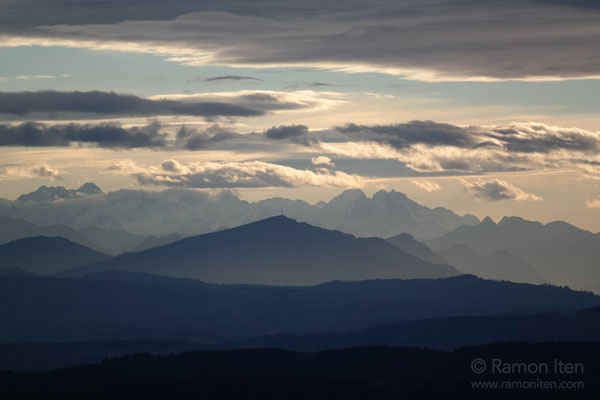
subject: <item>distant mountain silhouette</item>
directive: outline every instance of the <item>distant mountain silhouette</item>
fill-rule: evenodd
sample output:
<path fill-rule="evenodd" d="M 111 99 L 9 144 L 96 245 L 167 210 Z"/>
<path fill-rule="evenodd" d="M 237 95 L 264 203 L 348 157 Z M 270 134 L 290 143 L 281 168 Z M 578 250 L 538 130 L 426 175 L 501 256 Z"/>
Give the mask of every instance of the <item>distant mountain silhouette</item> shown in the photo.
<path fill-rule="evenodd" d="M 39 236 L 56 237 L 62 237 L 88 247 L 94 247 L 83 235 L 69 227 L 61 224 L 45 226 L 39 226 L 24 220 L 18 219 L 0 217 L 0 244 L 4 244 L 19 239 Z"/>
<path fill-rule="evenodd" d="M 449 249 L 438 252 L 449 264 L 454 266 L 461 272 L 467 274 L 472 274 L 487 279 L 491 279 L 506 280 L 514 282 L 533 283 L 545 283 L 543 277 L 537 272 L 535 268 L 505 250 L 497 250 L 488 255 L 483 256 L 464 245 L 458 245 Z"/>
<path fill-rule="evenodd" d="M 121 254 L 122 253 L 132 251 L 138 247 L 143 242 L 147 239 L 145 236 L 133 234 L 122 230 L 111 230 L 94 227 L 90 227 L 77 231 L 88 241 L 94 244 L 95 248 L 102 249 L 102 252 L 113 255 Z"/>
<path fill-rule="evenodd" d="M 404 233 L 388 238 L 387 241 L 397 247 L 409 254 L 431 263 L 444 264 L 448 264 L 448 262 L 439 254 L 430 249 L 428 246 L 423 243 L 418 241 L 411 235 L 407 233 Z M 464 272 L 468 274 L 472 272 Z"/>
<path fill-rule="evenodd" d="M 498 250 L 506 250 L 532 266 L 549 282 L 561 285 L 567 285 L 576 289 L 593 290 L 600 294 L 600 236 L 577 228 L 567 223 L 558 221 L 546 224 L 528 221 L 518 217 L 505 217 L 497 225 L 489 218 L 484 219 L 478 226 L 462 226 L 447 234 L 427 242 L 435 250 L 448 249 L 461 243 L 481 254 L 489 254 Z"/>
<path fill-rule="evenodd" d="M 397 321 L 465 315 L 470 316 L 543 313 L 555 311 L 572 314 L 579 310 L 600 306 L 600 296 L 547 285 L 535 285 L 483 280 L 469 275 L 438 279 L 400 280 L 376 280 L 357 282 L 336 281 L 309 287 L 293 287 L 250 285 L 217 285 L 170 278 L 134 277 L 128 272 L 123 279 L 113 272 L 99 279 L 16 278 L 0 277 L 0 342 L 102 340 L 179 339 L 215 343 L 240 340 L 254 336 L 288 333 L 304 334 L 330 332 L 350 332 Z"/>
<path fill-rule="evenodd" d="M 44 188 L 37 194 L 24 195 L 29 201 L 0 201 L 0 216 L 15 218 L 24 218 L 39 225 L 61 224 L 65 223 L 74 229 L 98 228 L 131 232 L 140 235 L 164 236 L 176 233 L 186 236 L 212 232 L 225 227 L 234 227 L 278 215 L 282 215 L 323 228 L 336 230 L 362 237 L 388 237 L 405 232 L 420 238 L 438 237 L 464 224 L 473 225 L 480 221 L 472 215 L 460 216 L 447 209 L 439 207 L 433 209 L 420 205 L 398 192 L 379 191 L 369 198 L 359 188 L 345 191 L 328 202 L 322 202 L 312 205 L 304 201 L 279 198 L 273 198 L 253 203 L 241 200 L 229 191 L 213 194 L 183 189 L 170 189 L 159 192 L 150 192 L 139 190 L 120 190 L 104 194 L 89 195 L 73 194 L 73 198 L 58 202 L 51 199 L 71 196 L 55 192 L 50 188 Z M 40 200 L 46 199 L 51 201 L 33 201 L 39 193 Z"/>
<path fill-rule="evenodd" d="M 72 276 L 80 276 L 93 272 L 112 270 L 137 271 L 169 276 L 194 278 L 213 283 L 242 283 L 284 285 L 308 285 L 337 279 L 348 280 L 358 280 L 380 278 L 433 278 L 459 275 L 453 267 L 429 263 L 408 254 L 379 238 L 358 238 L 339 232 L 322 229 L 281 216 L 277 216 L 239 227 L 184 239 L 168 245 L 153 248 L 142 252 L 125 254 L 93 265 L 85 266 L 69 272 Z"/>
<path fill-rule="evenodd" d="M 100 194 L 103 192 L 96 184 L 89 182 L 76 189 L 67 189 L 61 186 L 47 187 L 49 186 L 42 186 L 36 190 L 27 194 L 22 195 L 18 197 L 17 201 L 46 202 L 52 202 L 60 199 L 65 200 L 82 198 L 82 197 L 96 194 Z"/>
<path fill-rule="evenodd" d="M 100 261 L 109 258 L 106 255 L 60 237 L 51 237 L 39 236 L 30 238 L 20 239 L 0 246 L 0 265 L 4 268 L 17 268 L 37 274 L 47 275 L 74 268 L 80 266 Z"/>

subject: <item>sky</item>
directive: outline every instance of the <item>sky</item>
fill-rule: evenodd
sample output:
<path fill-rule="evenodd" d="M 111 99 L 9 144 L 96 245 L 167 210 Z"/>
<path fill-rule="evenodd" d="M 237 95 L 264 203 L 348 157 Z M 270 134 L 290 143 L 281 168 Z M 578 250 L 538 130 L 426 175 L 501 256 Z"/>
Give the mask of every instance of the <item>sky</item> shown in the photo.
<path fill-rule="evenodd" d="M 315 201 L 328 200 L 348 188 L 360 188 L 370 195 L 380 189 L 400 191 L 422 204 L 497 219 L 514 215 L 544 222 L 563 220 L 594 232 L 600 232 L 600 6 L 594 1 L 512 0 L 421 0 L 281 1 L 101 0 L 0 0 L 0 197 L 13 199 L 42 185 L 74 187 L 91 180 L 107 191 L 128 188 L 154 190 L 175 187 L 214 191 L 229 190 L 250 201 L 277 196 Z"/>

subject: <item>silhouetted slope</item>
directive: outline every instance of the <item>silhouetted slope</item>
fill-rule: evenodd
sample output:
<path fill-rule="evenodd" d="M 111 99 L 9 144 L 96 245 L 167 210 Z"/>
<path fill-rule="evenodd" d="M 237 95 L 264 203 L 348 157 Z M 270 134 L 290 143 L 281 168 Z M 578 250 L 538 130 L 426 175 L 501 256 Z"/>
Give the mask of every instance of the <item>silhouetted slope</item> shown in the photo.
<path fill-rule="evenodd" d="M 442 349 L 454 349 L 462 346 L 483 344 L 493 342 L 502 342 L 519 341 L 523 342 L 590 341 L 600 341 L 600 318 L 597 314 L 594 318 L 572 315 L 566 316 L 555 313 L 521 316 L 467 316 L 409 321 L 400 321 L 356 332 L 342 333 L 326 333 L 302 335 L 290 334 L 270 335 L 246 339 L 242 341 L 223 343 L 213 347 L 218 349 L 251 348 L 280 348 L 307 351 L 363 346 L 399 346 L 422 347 Z"/>
<path fill-rule="evenodd" d="M 498 250 L 506 250 L 535 268 L 547 281 L 560 285 L 567 285 L 574 288 L 586 290 L 593 290 L 600 294 L 600 236 L 577 228 L 564 222 L 553 222 L 544 225 L 540 223 L 528 221 L 517 217 L 505 217 L 497 225 L 488 217 L 477 226 L 462 226 L 439 238 L 428 242 L 431 247 L 436 250 L 448 249 L 459 244 L 463 244 L 481 254 L 488 254 Z"/>
<path fill-rule="evenodd" d="M 387 241 L 405 252 L 428 262 L 439 264 L 448 264 L 448 262 L 440 255 L 432 250 L 426 245 L 418 241 L 411 235 L 407 233 L 404 233 L 388 238 Z"/>
<path fill-rule="evenodd" d="M 0 341 L 108 340 L 129 339 L 172 338 L 219 342 L 266 334 L 285 333 L 348 332 L 400 320 L 470 315 L 527 314 L 556 311 L 573 313 L 584 308 L 600 306 L 600 296 L 547 285 L 540 286 L 483 280 L 469 275 L 443 279 L 403 280 L 377 280 L 357 282 L 334 282 L 306 287 L 193 284 L 186 280 L 180 285 L 175 280 L 133 283 L 118 281 L 44 278 L 0 278 Z"/>
<path fill-rule="evenodd" d="M 281 215 L 239 227 L 184 239 L 171 244 L 136 253 L 128 254 L 68 272 L 72 276 L 81 276 L 88 273 L 109 270 L 141 271 L 161 275 L 193 278 L 214 283 L 242 283 L 288 285 L 306 285 L 338 279 L 347 280 L 358 280 L 378 278 L 431 278 L 451 276 L 459 274 L 453 267 L 429 263 L 409 255 L 382 239 L 376 238 L 358 238 L 339 232 L 326 230 L 292 220 Z"/>
<path fill-rule="evenodd" d="M 107 255 L 101 253 L 60 237 L 51 237 L 39 236 L 30 238 L 16 240 L 4 245 L 0 245 L 0 266 L 3 268 L 17 268 L 37 274 L 47 275 L 51 274 L 107 259 Z"/>
<path fill-rule="evenodd" d="M 472 274 L 487 279 L 493 279 L 506 280 L 514 282 L 535 283 L 543 283 L 544 279 L 540 275 L 535 268 L 505 250 L 498 250 L 488 255 L 483 256 L 464 245 L 458 245 L 449 249 L 438 251 L 448 263 L 456 267 L 461 273 Z"/>

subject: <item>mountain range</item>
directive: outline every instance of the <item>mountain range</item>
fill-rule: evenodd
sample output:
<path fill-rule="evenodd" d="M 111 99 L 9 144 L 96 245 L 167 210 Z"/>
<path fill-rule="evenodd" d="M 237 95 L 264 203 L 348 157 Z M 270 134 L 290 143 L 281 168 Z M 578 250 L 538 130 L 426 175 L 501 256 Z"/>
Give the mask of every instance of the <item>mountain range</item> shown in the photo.
<path fill-rule="evenodd" d="M 238 226 L 273 216 L 282 215 L 323 228 L 336 230 L 362 237 L 388 237 L 401 233 L 409 233 L 419 238 L 432 238 L 440 236 L 464 224 L 471 225 L 477 224 L 479 220 L 471 215 L 460 216 L 447 209 L 440 207 L 432 209 L 414 202 L 401 193 L 394 191 L 379 191 L 369 198 L 359 189 L 347 190 L 329 202 L 322 202 L 312 205 L 300 200 L 273 198 L 252 203 L 241 200 L 231 192 L 225 191 L 217 194 L 181 189 L 170 189 L 159 192 L 149 192 L 138 190 L 120 190 L 112 192 L 70 197 L 64 194 L 68 189 L 58 187 L 44 188 L 22 196 L 16 201 L 0 200 L 0 216 L 25 220 L 37 225 L 64 224 L 76 230 L 95 228 L 124 231 L 143 236 L 179 234 L 183 236 L 212 232 L 221 228 Z M 47 201 L 51 198 L 61 198 L 61 201 Z"/>
<path fill-rule="evenodd" d="M 113 270 L 141 272 L 170 276 L 192 278 L 214 283 L 232 283 L 286 285 L 311 285 L 336 279 L 349 280 L 358 280 L 382 278 L 400 278 L 405 279 L 446 277 L 460 274 L 452 266 L 429 263 L 406 253 L 380 238 L 359 238 L 336 231 L 332 231 L 297 222 L 284 216 L 276 216 L 238 227 L 183 239 L 168 245 L 155 247 L 144 251 L 126 254 L 64 272 L 63 275 L 78 276 L 96 272 Z"/>
<path fill-rule="evenodd" d="M 24 202 L 34 202 L 38 203 L 47 202 L 53 202 L 59 200 L 65 200 L 76 199 L 92 195 L 101 194 L 102 190 L 98 186 L 91 182 L 88 182 L 76 189 L 67 189 L 61 186 L 56 186 L 50 187 L 46 186 L 42 186 L 36 190 L 27 194 L 23 194 L 17 198 L 17 201 Z"/>

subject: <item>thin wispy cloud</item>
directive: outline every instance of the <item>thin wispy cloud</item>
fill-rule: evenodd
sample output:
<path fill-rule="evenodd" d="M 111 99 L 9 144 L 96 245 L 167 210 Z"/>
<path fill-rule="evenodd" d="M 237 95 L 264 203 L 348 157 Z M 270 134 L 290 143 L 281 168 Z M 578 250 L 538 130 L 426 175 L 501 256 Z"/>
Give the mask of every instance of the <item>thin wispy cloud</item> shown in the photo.
<path fill-rule="evenodd" d="M 208 83 L 213 83 L 233 81 L 233 82 L 244 81 L 257 81 L 259 82 L 264 80 L 250 76 L 230 75 L 225 75 L 223 76 L 218 76 L 206 78 L 195 78 L 191 81 L 200 81 Z"/>
<path fill-rule="evenodd" d="M 437 191 L 441 189 L 440 185 L 434 182 L 430 181 L 425 181 L 413 180 L 412 183 L 418 188 L 427 192 L 433 192 Z"/>

